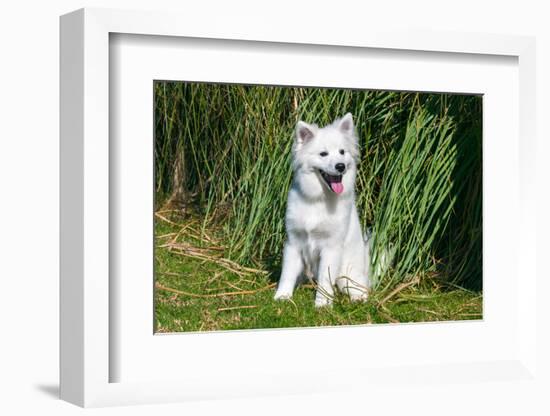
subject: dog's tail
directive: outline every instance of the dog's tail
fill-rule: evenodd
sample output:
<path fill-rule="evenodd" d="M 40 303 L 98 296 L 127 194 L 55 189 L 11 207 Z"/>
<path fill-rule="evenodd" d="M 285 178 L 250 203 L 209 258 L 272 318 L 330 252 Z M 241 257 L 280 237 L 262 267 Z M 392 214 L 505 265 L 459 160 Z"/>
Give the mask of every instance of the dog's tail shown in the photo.
<path fill-rule="evenodd" d="M 393 262 L 394 256 L 394 248 L 389 246 L 381 249 L 377 245 L 372 227 L 368 227 L 364 236 L 365 244 L 365 264 L 369 264 L 368 271 L 368 276 L 369 288 L 373 287 L 390 268 Z"/>

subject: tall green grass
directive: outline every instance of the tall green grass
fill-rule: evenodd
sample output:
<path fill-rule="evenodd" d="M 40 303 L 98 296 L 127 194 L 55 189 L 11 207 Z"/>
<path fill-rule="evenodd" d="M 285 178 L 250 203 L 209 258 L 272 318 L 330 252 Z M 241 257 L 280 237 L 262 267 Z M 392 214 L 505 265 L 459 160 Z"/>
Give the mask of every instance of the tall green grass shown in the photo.
<path fill-rule="evenodd" d="M 448 282 L 481 289 L 481 209 L 482 197 L 481 178 L 482 100 L 480 96 L 382 91 L 298 88 L 169 82 L 155 82 L 155 162 L 157 207 L 176 204 L 201 216 L 204 229 L 217 229 L 225 242 L 226 255 L 239 263 L 277 269 L 285 236 L 284 219 L 287 192 L 291 181 L 290 154 L 295 124 L 298 120 L 325 125 L 349 111 L 353 114 L 359 136 L 362 154 L 357 183 L 358 205 L 363 226 L 374 228 L 374 262 L 378 261 L 386 250 L 391 249 L 394 261 L 389 271 L 374 276 L 376 286 L 388 287 L 415 277 L 436 276 Z"/>

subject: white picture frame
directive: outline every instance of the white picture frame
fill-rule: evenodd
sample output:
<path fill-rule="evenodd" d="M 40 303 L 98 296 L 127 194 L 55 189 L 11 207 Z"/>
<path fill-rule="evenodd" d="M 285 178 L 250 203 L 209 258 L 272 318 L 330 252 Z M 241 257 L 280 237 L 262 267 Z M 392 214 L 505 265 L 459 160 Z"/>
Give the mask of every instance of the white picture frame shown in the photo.
<path fill-rule="evenodd" d="M 531 213 L 535 211 L 534 185 L 535 43 L 533 38 L 482 34 L 379 31 L 347 26 L 331 35 L 318 27 L 286 27 L 283 32 L 278 25 L 254 22 L 243 17 L 241 21 L 216 20 L 207 25 L 200 19 L 191 19 L 175 14 L 96 9 L 83 9 L 61 17 L 61 340 L 61 398 L 83 407 L 255 396 L 260 395 L 342 391 L 367 386 L 372 393 L 379 383 L 392 383 L 391 379 L 416 380 L 427 385 L 436 381 L 475 382 L 482 389 L 484 380 L 502 380 L 537 383 L 536 340 L 536 323 L 535 218 Z M 468 55 L 473 60 L 482 55 L 511 57 L 517 59 L 519 92 L 518 130 L 519 153 L 516 183 L 520 186 L 512 194 L 520 221 L 516 236 L 518 243 L 512 250 L 517 260 L 513 274 L 522 269 L 522 285 L 514 292 L 513 313 L 517 326 L 510 338 L 515 344 L 492 360 L 485 357 L 467 362 L 413 360 L 404 367 L 359 368 L 355 371 L 347 367 L 336 367 L 316 373 L 305 367 L 295 371 L 267 372 L 238 379 L 221 374 L 213 380 L 207 371 L 201 378 L 200 372 L 173 380 L 153 377 L 149 380 L 113 382 L 111 369 L 115 361 L 120 359 L 111 347 L 110 334 L 111 311 L 117 308 L 110 293 L 110 274 L 109 229 L 113 225 L 109 206 L 110 172 L 113 168 L 109 155 L 109 105 L 110 83 L 109 58 L 111 34 L 121 34 L 254 42 L 275 42 L 284 50 L 286 45 L 330 45 L 335 48 L 349 48 L 433 52 L 435 58 L 448 54 Z M 236 337 L 230 333 L 221 333 L 211 340 L 216 343 Z M 351 330 L 357 337 L 365 328 L 357 327 Z M 293 330 L 296 340 L 304 330 Z M 280 331 L 279 337 L 291 336 Z"/>

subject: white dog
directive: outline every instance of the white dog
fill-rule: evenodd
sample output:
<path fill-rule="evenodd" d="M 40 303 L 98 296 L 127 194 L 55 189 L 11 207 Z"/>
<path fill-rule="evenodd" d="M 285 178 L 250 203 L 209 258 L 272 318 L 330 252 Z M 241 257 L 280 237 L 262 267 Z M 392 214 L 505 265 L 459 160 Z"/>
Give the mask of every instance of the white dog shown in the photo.
<path fill-rule="evenodd" d="M 362 232 L 355 203 L 355 190 L 356 166 L 359 159 L 359 149 L 352 116 L 349 112 L 342 118 L 323 128 L 298 121 L 293 151 L 293 182 L 288 195 L 286 218 L 287 239 L 284 247 L 282 273 L 274 299 L 290 299 L 299 277 L 304 275 L 317 280 L 315 306 L 331 305 L 335 286 L 353 300 L 366 300 L 369 283 L 369 242 Z"/>

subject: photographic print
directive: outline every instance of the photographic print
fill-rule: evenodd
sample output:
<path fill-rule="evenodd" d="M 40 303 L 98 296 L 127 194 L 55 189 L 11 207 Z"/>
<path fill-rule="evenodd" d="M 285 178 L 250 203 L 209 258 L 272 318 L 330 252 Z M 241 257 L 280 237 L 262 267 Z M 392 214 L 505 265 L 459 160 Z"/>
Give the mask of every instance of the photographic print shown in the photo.
<path fill-rule="evenodd" d="M 160 333 L 463 320 L 482 319 L 482 95 L 207 83 L 172 81 L 154 81 L 155 190 L 154 225 L 155 239 L 155 332 Z"/>

